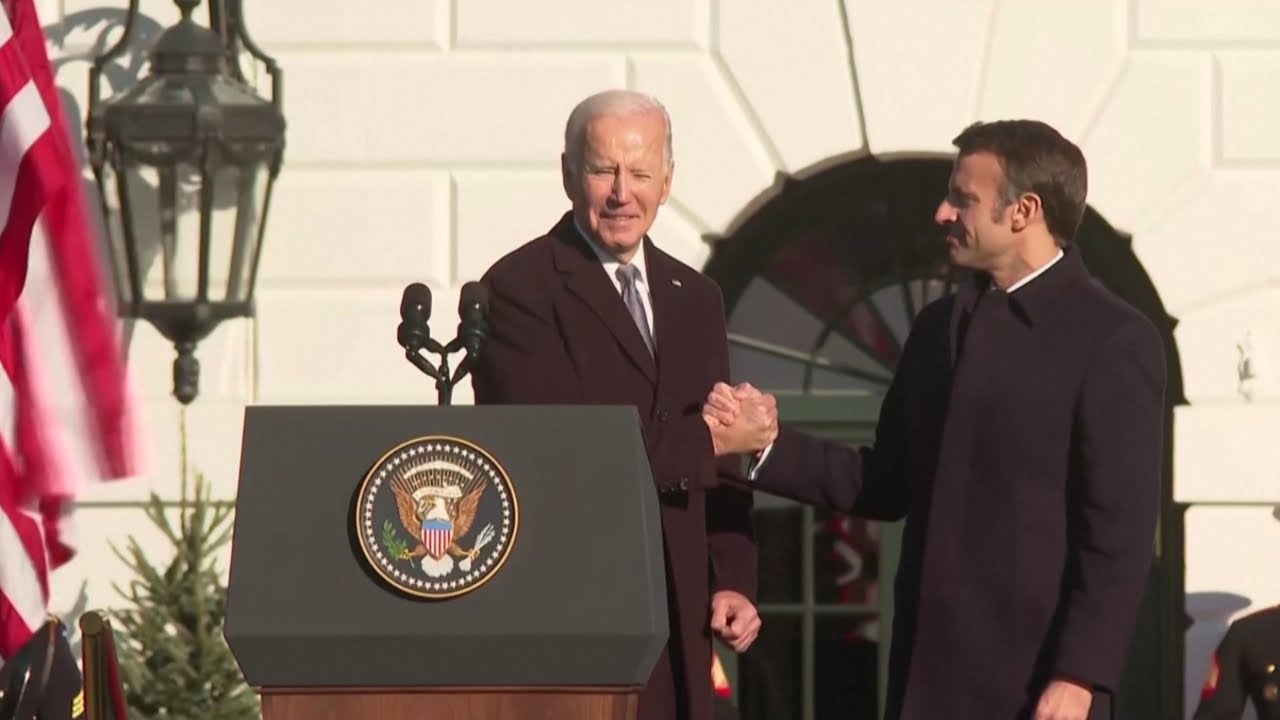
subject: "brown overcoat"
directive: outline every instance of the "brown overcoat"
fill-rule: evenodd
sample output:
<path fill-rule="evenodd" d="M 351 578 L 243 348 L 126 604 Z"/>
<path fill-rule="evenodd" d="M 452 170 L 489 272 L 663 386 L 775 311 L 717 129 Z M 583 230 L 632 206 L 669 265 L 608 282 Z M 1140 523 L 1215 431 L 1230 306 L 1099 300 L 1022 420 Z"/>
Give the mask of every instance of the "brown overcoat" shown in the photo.
<path fill-rule="evenodd" d="M 711 655 L 708 603 L 713 590 L 733 589 L 755 602 L 756 554 L 750 516 L 751 494 L 721 482 L 734 474 L 735 461 L 714 458 L 709 432 L 701 415 L 701 406 L 715 382 L 729 380 L 728 354 L 723 303 L 718 287 L 708 278 L 660 250 L 646 237 L 643 245 L 654 318 L 655 356 L 650 355 L 615 286 L 567 212 L 547 235 L 532 240 L 498 260 L 481 279 L 489 291 L 490 337 L 472 374 L 476 403 L 619 404 L 637 407 L 659 497 L 666 556 L 671 637 L 641 698 L 640 720 L 712 720 Z"/>

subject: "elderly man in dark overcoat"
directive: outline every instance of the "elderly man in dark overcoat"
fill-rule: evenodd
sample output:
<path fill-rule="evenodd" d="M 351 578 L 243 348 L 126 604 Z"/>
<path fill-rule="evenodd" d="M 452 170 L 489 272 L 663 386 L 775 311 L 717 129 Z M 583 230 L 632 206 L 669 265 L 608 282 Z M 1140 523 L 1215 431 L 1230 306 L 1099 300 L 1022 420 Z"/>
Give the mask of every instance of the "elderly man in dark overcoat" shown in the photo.
<path fill-rule="evenodd" d="M 1110 717 L 1111 696 L 1120 681 L 1153 551 L 1162 472 L 1166 371 L 1162 342 L 1151 322 L 1092 278 L 1072 241 L 1085 209 L 1087 167 L 1081 150 L 1041 121 L 1000 121 L 973 125 L 953 140 L 959 149 L 945 198 L 936 211 L 952 263 L 973 272 L 957 292 L 924 308 L 914 323 L 894 380 L 883 401 L 874 445 L 860 449 L 814 439 L 784 426 L 751 471 L 759 488 L 821 506 L 888 521 L 906 518 L 896 585 L 886 720 L 1080 720 Z M 718 384 L 705 405 L 709 420 L 726 425 L 770 422 L 759 390 Z"/>
<path fill-rule="evenodd" d="M 761 625 L 755 606 L 756 554 L 751 522 L 751 494 L 724 480 L 741 479 L 735 455 L 761 443 L 776 427 L 712 432 L 700 409 L 714 383 L 730 377 L 723 302 L 718 287 L 702 274 L 659 249 L 647 233 L 671 188 L 673 165 L 670 118 L 661 104 L 653 98 L 621 90 L 600 93 L 584 100 L 568 117 L 562 161 L 563 185 L 573 207 L 546 233 L 498 259 L 481 280 L 489 289 L 490 338 L 472 375 L 476 403 L 618 404 L 636 406 L 659 499 L 666 563 L 670 626 L 669 639 L 640 698 L 640 720 L 713 720 L 711 637 L 716 636 L 741 653 L 752 643 Z"/>

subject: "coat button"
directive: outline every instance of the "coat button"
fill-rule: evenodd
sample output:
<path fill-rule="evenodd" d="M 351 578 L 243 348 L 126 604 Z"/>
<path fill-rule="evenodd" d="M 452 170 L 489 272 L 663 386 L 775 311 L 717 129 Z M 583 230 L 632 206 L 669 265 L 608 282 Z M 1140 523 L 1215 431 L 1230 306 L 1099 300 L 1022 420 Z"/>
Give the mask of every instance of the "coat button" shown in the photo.
<path fill-rule="evenodd" d="M 662 410 L 658 412 L 658 420 L 661 422 L 667 422 L 669 419 L 669 414 L 667 410 Z"/>

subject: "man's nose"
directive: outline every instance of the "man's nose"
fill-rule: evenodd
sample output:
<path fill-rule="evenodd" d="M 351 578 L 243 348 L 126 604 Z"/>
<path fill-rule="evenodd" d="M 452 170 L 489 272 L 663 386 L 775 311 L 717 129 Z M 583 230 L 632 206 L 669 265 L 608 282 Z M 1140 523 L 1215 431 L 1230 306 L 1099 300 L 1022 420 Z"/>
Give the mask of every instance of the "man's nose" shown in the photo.
<path fill-rule="evenodd" d="M 615 175 L 612 190 L 611 198 L 616 204 L 623 205 L 629 202 L 630 184 L 625 173 L 620 172 Z"/>
<path fill-rule="evenodd" d="M 955 207 L 945 199 L 939 205 L 935 213 L 935 222 L 940 225 L 945 225 L 956 221 L 957 217 L 957 211 Z"/>

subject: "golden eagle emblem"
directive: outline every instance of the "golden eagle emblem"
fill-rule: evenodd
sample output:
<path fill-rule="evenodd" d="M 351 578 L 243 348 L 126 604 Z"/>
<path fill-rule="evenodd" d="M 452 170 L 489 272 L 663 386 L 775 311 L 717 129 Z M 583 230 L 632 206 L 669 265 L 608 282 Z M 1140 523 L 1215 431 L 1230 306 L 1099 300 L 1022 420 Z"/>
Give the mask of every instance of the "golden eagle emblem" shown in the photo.
<path fill-rule="evenodd" d="M 516 498 L 508 476 L 490 455 L 469 442 L 447 437 L 424 437 L 403 444 L 383 457 L 366 476 L 356 503 L 356 521 L 362 551 L 372 567 L 384 579 L 403 590 L 425 597 L 448 597 L 465 592 L 486 581 L 502 565 L 512 545 L 518 522 Z"/>
<path fill-rule="evenodd" d="M 453 558 L 461 559 L 460 569 L 468 572 L 481 549 L 493 539 L 493 524 L 486 525 L 470 550 L 465 550 L 456 542 L 468 534 L 474 522 L 478 506 L 486 485 L 475 476 L 456 466 L 433 466 L 427 464 L 413 469 L 391 481 L 401 525 L 419 541 L 415 549 L 402 551 L 401 558 L 422 558 L 421 565 L 424 572 L 431 577 L 441 577 L 453 569 Z"/>

